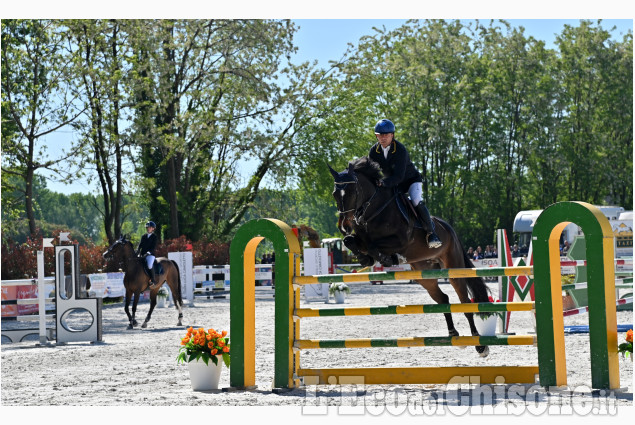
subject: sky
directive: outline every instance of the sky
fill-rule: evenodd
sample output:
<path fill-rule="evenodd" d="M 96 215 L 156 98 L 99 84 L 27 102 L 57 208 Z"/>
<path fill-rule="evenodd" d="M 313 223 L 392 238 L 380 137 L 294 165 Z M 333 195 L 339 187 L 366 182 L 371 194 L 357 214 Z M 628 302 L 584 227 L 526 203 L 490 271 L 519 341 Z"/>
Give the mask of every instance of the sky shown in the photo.
<path fill-rule="evenodd" d="M 547 48 L 554 48 L 555 35 L 561 32 L 565 24 L 578 25 L 580 19 L 534 19 L 552 16 L 563 17 L 579 16 L 590 19 L 603 18 L 602 27 L 609 30 L 614 24 L 617 28 L 612 34 L 617 39 L 633 28 L 634 6 L 620 6 L 620 2 L 611 2 L 611 7 L 586 6 L 584 1 L 569 2 L 565 1 L 554 2 L 532 1 L 532 8 L 524 7 L 520 10 L 510 9 L 509 2 L 498 2 L 445 1 L 443 7 L 436 6 L 421 8 L 422 1 L 416 7 L 410 2 L 393 0 L 388 3 L 369 0 L 363 2 L 349 1 L 334 2 L 326 0 L 317 3 L 305 2 L 303 7 L 298 8 L 298 2 L 276 1 L 259 2 L 239 1 L 235 4 L 246 5 L 243 10 L 237 6 L 221 8 L 213 7 L 207 1 L 199 13 L 196 8 L 186 7 L 174 10 L 174 2 L 168 2 L 167 9 L 162 9 L 162 1 L 152 2 L 153 8 L 143 8 L 144 2 L 135 2 L 131 9 L 129 1 L 113 0 L 107 3 L 114 8 L 107 11 L 85 11 L 81 8 L 65 10 L 79 10 L 80 16 L 55 16 L 60 13 L 59 2 L 46 2 L 38 0 L 27 4 L 39 3 L 37 8 L 0 12 L 1 17 L 44 17 L 32 15 L 40 13 L 47 17 L 77 17 L 86 18 L 111 17 L 158 17 L 191 18 L 209 16 L 227 18 L 253 17 L 258 18 L 293 18 L 300 30 L 293 37 L 298 50 L 293 62 L 318 60 L 319 67 L 328 67 L 329 60 L 338 60 L 344 55 L 350 42 L 356 45 L 362 36 L 374 34 L 373 26 L 392 30 L 406 23 L 407 19 L 398 19 L 398 17 L 460 19 L 467 17 L 477 18 L 487 24 L 490 19 L 505 18 L 514 27 L 523 26 L 526 34 L 545 41 Z M 70 184 L 47 181 L 48 188 L 60 193 L 91 192 L 92 188 L 81 182 Z M 51 154 L 72 135 L 67 129 L 47 139 Z M 178 3 L 186 5 L 196 3 L 186 0 Z M 515 19 L 525 16 L 532 19 Z M 63 1 L 62 3 L 76 3 L 73 1 Z M 379 15 L 387 19 L 376 19 Z M 575 7 L 566 5 L 575 3 Z M 305 19 L 314 17 L 322 19 Z"/>

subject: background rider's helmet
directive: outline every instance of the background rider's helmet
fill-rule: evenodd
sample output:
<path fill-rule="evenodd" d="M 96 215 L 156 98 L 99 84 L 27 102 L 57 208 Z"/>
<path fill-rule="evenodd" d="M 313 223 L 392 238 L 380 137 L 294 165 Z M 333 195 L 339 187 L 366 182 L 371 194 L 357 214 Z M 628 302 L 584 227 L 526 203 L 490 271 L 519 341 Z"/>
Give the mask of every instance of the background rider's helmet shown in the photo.
<path fill-rule="evenodd" d="M 148 221 L 150 222 L 146 223 L 146 228 L 151 227 L 156 228 L 156 224 L 152 221 Z"/>
<path fill-rule="evenodd" d="M 379 121 L 378 121 L 374 128 L 375 134 L 379 134 L 394 133 L 395 131 L 395 127 L 393 123 L 389 120 L 387 119 L 383 119 Z"/>

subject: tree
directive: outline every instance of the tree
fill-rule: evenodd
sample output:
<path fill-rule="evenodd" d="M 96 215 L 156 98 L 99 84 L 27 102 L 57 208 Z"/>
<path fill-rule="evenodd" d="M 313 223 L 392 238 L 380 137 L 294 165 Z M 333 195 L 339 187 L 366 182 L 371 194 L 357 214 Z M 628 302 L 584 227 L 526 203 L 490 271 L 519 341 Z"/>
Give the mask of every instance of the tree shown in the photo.
<path fill-rule="evenodd" d="M 80 128 L 88 149 L 82 153 L 80 161 L 94 165 L 103 201 L 100 210 L 103 216 L 104 227 L 107 239 L 110 244 L 122 233 L 122 202 L 124 194 L 124 161 L 128 153 L 128 148 L 122 136 L 119 123 L 125 116 L 125 109 L 127 94 L 122 87 L 122 80 L 127 77 L 126 61 L 129 48 L 122 26 L 134 25 L 134 21 L 127 24 L 116 20 L 71 20 L 63 22 L 69 27 L 76 52 L 74 74 L 77 85 L 83 87 L 83 100 L 87 114 L 87 120 Z"/>
<path fill-rule="evenodd" d="M 8 137 L 3 131 L 2 138 L 2 172 L 17 176 L 25 181 L 24 189 L 14 185 L 6 188 L 24 191 L 25 213 L 28 220 L 30 233 L 35 234 L 36 230 L 33 194 L 33 182 L 36 171 L 42 169 L 49 169 L 58 173 L 64 173 L 59 164 L 75 154 L 78 148 L 71 146 L 63 157 L 50 159 L 45 156 L 44 147 L 38 145 L 43 137 L 75 122 L 82 112 L 75 104 L 77 94 L 68 83 L 69 69 L 67 65 L 69 58 L 65 49 L 66 36 L 53 21 L 43 20 L 2 20 L 2 107 L 7 109 L 11 125 L 19 132 Z"/>

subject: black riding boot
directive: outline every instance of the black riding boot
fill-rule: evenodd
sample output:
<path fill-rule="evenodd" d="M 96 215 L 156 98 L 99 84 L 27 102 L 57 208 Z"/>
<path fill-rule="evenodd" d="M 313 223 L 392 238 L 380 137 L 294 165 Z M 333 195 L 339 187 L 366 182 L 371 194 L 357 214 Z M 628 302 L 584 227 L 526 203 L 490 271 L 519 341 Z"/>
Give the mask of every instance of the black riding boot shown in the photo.
<path fill-rule="evenodd" d="M 150 279 L 149 286 L 151 289 L 156 283 L 156 278 L 155 274 L 154 267 L 151 267 L 149 270 Z"/>
<path fill-rule="evenodd" d="M 427 240 L 429 248 L 439 248 L 442 246 L 442 242 L 438 237 L 435 232 L 435 227 L 427 208 L 423 202 L 419 202 L 416 207 L 418 213 L 424 230 L 427 234 Z"/>

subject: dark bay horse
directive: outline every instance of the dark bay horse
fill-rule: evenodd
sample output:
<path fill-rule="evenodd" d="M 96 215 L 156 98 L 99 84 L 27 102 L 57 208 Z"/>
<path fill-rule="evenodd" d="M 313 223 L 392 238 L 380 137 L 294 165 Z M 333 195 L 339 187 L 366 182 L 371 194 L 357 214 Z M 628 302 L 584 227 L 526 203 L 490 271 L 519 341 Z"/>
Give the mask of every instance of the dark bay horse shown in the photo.
<path fill-rule="evenodd" d="M 136 256 L 132 243 L 128 238 L 122 235 L 118 240 L 113 243 L 103 255 L 106 260 L 112 260 L 116 267 L 124 271 L 124 285 L 126 290 L 125 301 L 125 311 L 129 320 L 128 330 L 138 325 L 135 315 L 140 293 L 148 288 L 150 279 L 144 268 L 143 259 Z M 178 266 L 175 262 L 164 257 L 157 257 L 156 261 L 162 265 L 164 271 L 160 274 L 156 273 L 156 284 L 150 290 L 150 309 L 141 327 L 146 328 L 156 304 L 157 292 L 166 281 L 173 295 L 174 303 L 179 313 L 177 326 L 182 326 L 182 318 L 183 318 L 180 274 Z M 129 311 L 129 304 L 134 294 L 134 298 L 131 315 Z"/>
<path fill-rule="evenodd" d="M 379 164 L 366 157 L 362 157 L 350 162 L 347 170 L 339 173 L 329 167 L 335 181 L 334 197 L 336 201 L 339 215 L 338 228 L 345 236 L 344 243 L 357 257 L 363 266 L 373 265 L 376 260 L 386 267 L 400 263 L 409 263 L 413 270 L 449 268 L 474 268 L 473 263 L 466 254 L 460 241 L 453 228 L 445 221 L 437 217 L 433 217 L 436 232 L 442 243 L 441 248 L 428 248 L 426 233 L 415 225 L 417 220 L 407 198 L 403 204 L 404 208 L 400 209 L 396 201 L 397 194 L 392 188 L 378 187 L 375 183 L 383 177 Z M 470 303 L 470 293 L 475 302 L 489 302 L 489 291 L 482 278 L 451 278 L 450 282 L 462 303 Z M 435 302 L 439 304 L 449 304 L 449 297 L 440 289 L 437 279 L 417 279 L 418 283 L 425 288 Z M 458 336 L 450 313 L 444 313 L 450 336 Z M 478 335 L 472 313 L 465 313 L 473 337 Z M 489 349 L 485 346 L 477 346 L 476 350 L 483 357 L 488 355 Z M 402 214 L 402 209 L 406 212 L 408 219 Z"/>

